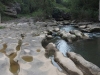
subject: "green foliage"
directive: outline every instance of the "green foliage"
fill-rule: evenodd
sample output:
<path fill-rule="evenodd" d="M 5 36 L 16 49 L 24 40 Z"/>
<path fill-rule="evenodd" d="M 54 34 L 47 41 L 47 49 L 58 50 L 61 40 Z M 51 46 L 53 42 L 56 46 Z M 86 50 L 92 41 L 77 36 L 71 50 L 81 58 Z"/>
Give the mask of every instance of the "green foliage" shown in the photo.
<path fill-rule="evenodd" d="M 28 16 L 40 17 L 43 16 L 46 18 L 51 17 L 51 15 L 53 11 L 55 8 L 61 11 L 70 13 L 73 19 L 80 19 L 93 20 L 97 20 L 98 18 L 98 8 L 99 0 L 0 0 L 0 13 L 4 11 L 5 9 L 5 5 L 6 5 L 12 2 L 16 2 L 20 3 L 21 7 L 21 14 L 25 14 L 24 15 L 28 14 Z M 56 12 L 58 12 L 57 10 Z"/>
<path fill-rule="evenodd" d="M 8 16 L 7 16 L 3 14 L 2 17 L 2 22 L 6 22 L 5 21 L 16 19 L 15 18 Z"/>
<path fill-rule="evenodd" d="M 0 1 L 0 12 L 2 13 L 4 11 L 5 7 Z"/>
<path fill-rule="evenodd" d="M 33 14 L 34 13 L 35 15 L 37 11 L 38 12 L 40 16 L 40 11 L 42 15 L 44 12 L 44 16 L 47 17 L 51 15 L 53 7 L 54 7 L 53 4 L 55 1 L 56 0 L 20 0 L 22 1 L 16 0 L 19 2 L 20 2 L 22 10 L 22 12 L 20 13 L 24 14 L 28 14 L 32 13 Z"/>
<path fill-rule="evenodd" d="M 43 10 L 39 9 L 38 10 L 34 12 L 31 14 L 33 18 L 34 17 L 43 17 L 44 15 L 44 14 Z"/>
<path fill-rule="evenodd" d="M 67 12 L 70 12 L 72 16 L 73 19 L 77 19 L 84 20 L 84 19 L 87 20 L 98 20 L 98 11 L 99 7 L 98 9 L 99 4 L 99 0 L 63 0 L 61 4 L 65 6 L 68 10 Z"/>
<path fill-rule="evenodd" d="M 4 26 L 0 26 L 0 29 L 4 29 L 6 27 Z"/>

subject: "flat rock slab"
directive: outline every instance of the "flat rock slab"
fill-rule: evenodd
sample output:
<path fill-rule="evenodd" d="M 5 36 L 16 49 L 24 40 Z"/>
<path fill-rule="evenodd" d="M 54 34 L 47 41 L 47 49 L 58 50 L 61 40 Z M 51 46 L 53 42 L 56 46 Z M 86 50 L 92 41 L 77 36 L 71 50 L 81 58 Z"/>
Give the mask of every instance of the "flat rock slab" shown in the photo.
<path fill-rule="evenodd" d="M 4 54 L 2 53 L 0 53 L 0 73 L 3 75 L 13 75 L 13 73 L 9 70 L 10 68 L 10 62 L 12 62 L 12 61 L 17 63 L 20 67 L 21 68 L 17 71 L 18 75 L 66 75 L 66 74 L 59 71 L 56 67 L 52 65 L 51 60 L 51 59 L 46 58 L 45 55 L 45 51 L 43 47 L 41 46 L 41 42 L 44 37 L 44 35 L 31 36 L 33 35 L 31 34 L 35 32 L 35 31 L 40 33 L 40 31 L 41 33 L 44 29 L 40 27 L 37 28 L 39 29 L 36 29 L 36 26 L 30 26 L 30 24 L 28 23 L 16 23 L 12 22 L 14 23 L 5 23 L 0 25 L 5 26 L 5 28 L 0 30 L 0 41 L 1 39 L 0 44 L 1 44 L 0 46 L 1 50 L 3 48 L 3 44 L 5 43 L 7 44 L 7 48 L 5 50 Z M 16 50 L 16 46 L 18 46 L 18 41 L 21 40 L 22 40 L 22 44 L 20 48 L 19 47 L 19 51 Z M 21 34 L 25 34 L 23 39 L 21 36 Z M 6 54 L 13 56 L 10 58 L 8 58 L 8 56 Z M 14 59 L 11 59 L 12 58 Z"/>
<path fill-rule="evenodd" d="M 83 75 L 82 71 L 77 68 L 77 67 L 72 60 L 66 57 L 65 58 L 61 52 L 56 52 L 55 56 L 55 60 L 64 70 L 65 71 L 69 74 L 67 75 Z"/>

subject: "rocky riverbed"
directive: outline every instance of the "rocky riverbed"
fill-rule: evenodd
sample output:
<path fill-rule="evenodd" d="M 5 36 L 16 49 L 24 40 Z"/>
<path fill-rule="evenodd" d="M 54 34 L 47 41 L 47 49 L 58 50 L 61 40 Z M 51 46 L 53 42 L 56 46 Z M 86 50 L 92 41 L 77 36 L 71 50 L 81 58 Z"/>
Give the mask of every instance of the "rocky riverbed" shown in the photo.
<path fill-rule="evenodd" d="M 61 35 L 61 37 L 70 42 L 73 42 L 73 39 L 77 40 L 77 37 L 83 39 L 83 35 L 85 36 L 85 39 L 89 38 L 88 35 L 83 34 L 82 31 L 84 26 L 80 26 L 81 30 L 78 31 L 72 31 L 67 33 L 66 32 L 64 33 L 63 34 L 61 30 L 59 34 L 59 30 L 58 26 L 69 25 L 67 24 L 72 24 L 75 26 L 73 22 L 65 21 L 61 22 L 57 22 L 53 20 L 51 21 L 47 21 L 43 22 L 37 21 L 35 23 L 33 19 L 29 19 L 23 18 L 22 19 L 14 21 L 7 22 L 5 23 L 1 23 L 0 26 L 4 28 L 0 29 L 0 75 L 52 75 L 50 74 L 55 75 L 100 75 L 100 68 L 93 64 L 92 64 L 84 59 L 82 56 L 75 54 L 77 53 L 70 52 L 67 54 L 65 54 L 69 56 L 68 57 L 64 57 L 56 48 L 54 44 L 52 46 L 52 42 L 48 47 L 48 42 L 46 45 L 47 47 L 45 48 L 42 47 L 41 42 L 45 37 L 45 36 L 49 39 L 53 38 L 52 37 L 52 33 L 57 32 L 56 36 L 57 35 Z M 63 70 L 60 70 L 51 63 L 52 60 L 46 57 L 45 55 L 52 55 L 52 54 L 54 55 L 54 59 L 60 67 Z M 86 27 L 85 28 L 89 28 L 89 26 L 88 27 L 86 23 Z M 80 27 L 78 26 L 76 25 L 76 27 Z M 96 28 L 97 30 L 97 27 L 93 27 Z M 90 29 L 94 29 L 92 28 L 90 28 Z M 65 36 L 65 33 L 67 34 Z M 86 31 L 88 31 L 87 29 Z"/>

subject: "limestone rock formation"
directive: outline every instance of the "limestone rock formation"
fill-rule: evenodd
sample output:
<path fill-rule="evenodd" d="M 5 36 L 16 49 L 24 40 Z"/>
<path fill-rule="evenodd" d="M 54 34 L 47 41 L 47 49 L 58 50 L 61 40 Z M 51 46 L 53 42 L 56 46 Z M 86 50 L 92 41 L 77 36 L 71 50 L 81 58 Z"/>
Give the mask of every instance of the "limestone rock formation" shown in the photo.
<path fill-rule="evenodd" d="M 68 58 L 63 56 L 61 52 L 56 52 L 55 56 L 55 60 L 68 74 L 69 75 L 83 75 L 82 71 L 77 68 L 77 67 L 72 60 Z"/>
<path fill-rule="evenodd" d="M 57 50 L 58 52 L 58 50 L 55 46 L 55 44 L 51 43 L 50 43 L 46 46 L 45 53 L 46 51 L 45 55 L 48 57 L 54 55 Z"/>
<path fill-rule="evenodd" d="M 13 17 L 17 17 L 17 14 L 20 13 L 21 9 L 20 4 L 16 2 L 17 3 L 11 3 L 7 6 L 6 7 L 4 12 L 5 14 Z"/>
<path fill-rule="evenodd" d="M 86 60 L 80 55 L 73 52 L 68 52 L 68 54 L 67 54 L 70 59 L 77 65 L 75 66 L 78 66 L 84 74 L 85 75 L 100 75 L 100 68 L 95 65 L 92 63 Z"/>

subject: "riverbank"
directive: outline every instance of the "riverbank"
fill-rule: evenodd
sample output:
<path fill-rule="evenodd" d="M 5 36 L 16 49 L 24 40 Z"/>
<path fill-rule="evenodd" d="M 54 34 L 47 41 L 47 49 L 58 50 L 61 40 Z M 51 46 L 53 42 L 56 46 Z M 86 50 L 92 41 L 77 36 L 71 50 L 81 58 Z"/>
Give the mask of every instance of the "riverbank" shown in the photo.
<path fill-rule="evenodd" d="M 58 22 L 54 20 L 42 21 L 35 20 L 35 22 L 33 18 L 26 19 L 28 18 L 23 18 L 19 20 L 13 20 L 5 23 L 1 23 L 0 26 L 2 26 L 5 28 L 0 29 L 0 44 L 1 42 L 0 49 L 0 57 L 1 55 L 0 62 L 0 71 L 2 74 L 3 75 L 11 75 L 15 74 L 22 75 L 33 75 L 31 74 L 38 75 L 59 75 L 66 75 L 66 73 L 62 71 L 60 71 L 51 63 L 51 59 L 45 57 L 45 52 L 46 52 L 44 48 L 42 47 L 41 42 L 45 37 L 45 34 L 47 34 L 47 31 L 51 31 L 55 29 L 59 26 L 67 25 L 71 23 L 67 21 L 63 22 Z M 19 67 L 18 68 L 16 71 L 15 67 Z M 75 24 L 73 21 L 73 25 Z M 20 44 L 19 42 L 20 42 L 22 43 Z M 20 41 L 18 40 L 22 40 Z M 5 46 L 6 44 L 6 48 Z M 2 67 L 3 65 L 3 69 Z M 15 64 L 17 65 L 14 65 Z"/>

